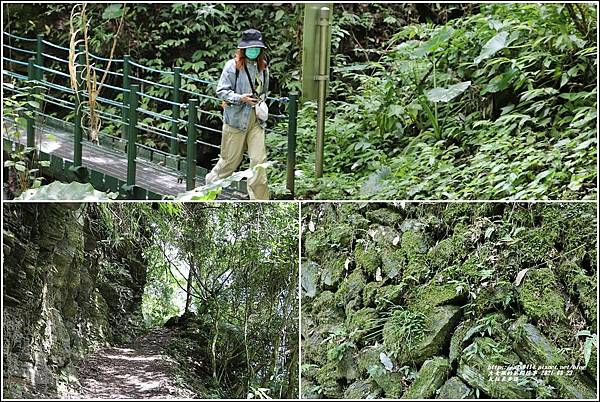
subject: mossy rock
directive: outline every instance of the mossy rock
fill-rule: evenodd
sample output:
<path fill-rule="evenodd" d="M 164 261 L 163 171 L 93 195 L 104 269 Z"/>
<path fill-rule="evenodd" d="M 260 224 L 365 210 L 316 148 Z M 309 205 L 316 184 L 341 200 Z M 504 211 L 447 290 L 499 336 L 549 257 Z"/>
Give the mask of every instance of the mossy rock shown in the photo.
<path fill-rule="evenodd" d="M 419 219 L 409 218 L 410 219 L 405 219 L 401 224 L 399 228 L 401 232 L 417 232 L 422 233 L 425 229 L 427 225 L 426 224 L 426 223 L 420 221 Z"/>
<path fill-rule="evenodd" d="M 517 290 L 513 283 L 503 281 L 495 286 L 482 288 L 476 298 L 472 308 L 477 315 L 482 316 L 487 313 L 505 310 L 518 299 Z"/>
<path fill-rule="evenodd" d="M 437 399 L 447 400 L 458 399 L 465 399 L 471 396 L 473 390 L 457 377 L 455 376 L 450 378 L 440 387 L 439 392 Z"/>
<path fill-rule="evenodd" d="M 319 388 L 318 387 L 316 383 L 310 379 L 303 377 L 302 376 L 300 392 L 301 394 L 301 398 L 306 399 L 319 399 L 319 394 L 315 391 Z"/>
<path fill-rule="evenodd" d="M 346 257 L 329 251 L 322 260 L 320 267 L 320 282 L 322 290 L 330 290 L 335 291 L 338 287 L 344 277 Z"/>
<path fill-rule="evenodd" d="M 435 357 L 424 362 L 417 375 L 414 381 L 402 396 L 403 399 L 427 399 L 432 398 L 435 394 L 437 389 L 441 387 L 447 379 L 451 369 L 448 359 L 440 357 Z"/>
<path fill-rule="evenodd" d="M 339 222 L 335 225 L 328 225 L 329 232 L 328 233 L 328 243 L 332 246 L 342 249 L 349 249 L 351 245 L 355 230 L 354 227 L 348 224 Z"/>
<path fill-rule="evenodd" d="M 381 397 L 382 390 L 376 385 L 374 385 L 369 381 L 359 379 L 348 386 L 344 392 L 343 398 L 352 400 L 377 399 Z"/>
<path fill-rule="evenodd" d="M 328 349 L 329 345 L 326 341 L 330 334 L 336 332 L 343 331 L 343 324 L 331 324 L 314 327 L 310 331 L 305 328 L 302 329 L 305 341 L 302 344 L 302 354 L 303 362 L 308 362 L 319 365 L 322 365 L 326 363 L 328 358 Z"/>
<path fill-rule="evenodd" d="M 405 262 L 404 253 L 400 250 L 391 247 L 387 247 L 381 250 L 381 260 L 382 274 L 391 279 L 394 279 L 401 276 Z"/>
<path fill-rule="evenodd" d="M 368 308 L 363 308 L 346 317 L 346 327 L 352 341 L 358 345 L 362 344 L 365 336 L 372 332 L 378 325 L 376 309 L 366 307 Z"/>
<path fill-rule="evenodd" d="M 449 357 L 450 363 L 453 364 L 462 354 L 465 346 L 473 339 L 484 335 L 491 336 L 497 340 L 503 341 L 508 339 L 508 333 L 504 327 L 507 320 L 508 319 L 504 313 L 500 312 L 495 312 L 486 315 L 477 320 L 472 320 L 462 321 L 456 328 L 453 334 L 450 342 Z"/>
<path fill-rule="evenodd" d="M 358 243 L 355 248 L 354 253 L 354 257 L 356 264 L 357 268 L 362 269 L 370 278 L 375 278 L 376 273 L 377 269 L 381 267 L 381 259 L 379 253 L 375 250 L 373 246 L 368 246 L 363 243 Z"/>
<path fill-rule="evenodd" d="M 404 293 L 404 285 L 388 285 L 380 287 L 376 290 L 375 303 L 377 310 L 380 311 L 384 310 L 392 306 L 400 304 Z"/>
<path fill-rule="evenodd" d="M 465 292 L 457 292 L 456 284 L 444 284 L 438 283 L 434 280 L 423 286 L 413 288 L 413 290 L 407 298 L 407 303 L 409 307 L 422 310 L 433 307 L 446 304 L 463 305 L 467 300 Z"/>
<path fill-rule="evenodd" d="M 469 248 L 469 244 L 466 235 L 462 232 L 455 232 L 449 237 L 441 240 L 428 250 L 428 260 L 433 268 L 440 269 L 451 265 L 455 262 L 463 259 L 467 255 Z"/>
<path fill-rule="evenodd" d="M 401 249 L 404 253 L 404 254 L 409 260 L 417 256 L 427 253 L 429 247 L 427 238 L 423 234 L 413 231 L 407 231 L 402 234 L 401 241 Z"/>
<path fill-rule="evenodd" d="M 568 262 L 558 266 L 555 271 L 565 285 L 568 295 L 577 303 L 589 324 L 591 328 L 596 328 L 597 324 L 597 301 L 596 297 L 597 293 L 597 278 L 586 275 L 584 271 L 578 264 L 572 262 Z"/>
<path fill-rule="evenodd" d="M 490 372 L 487 367 L 491 364 L 501 364 L 501 362 L 495 362 L 486 357 L 485 359 L 478 354 L 473 354 L 468 358 L 462 355 L 457 371 L 457 376 L 471 387 L 476 388 L 492 398 L 503 399 L 529 399 L 533 397 L 532 393 L 520 385 L 515 382 L 497 382 L 490 378 Z M 514 361 L 513 357 L 508 357 L 508 361 Z M 517 359 L 513 364 L 518 363 Z"/>
<path fill-rule="evenodd" d="M 475 320 L 468 320 L 460 322 L 454 331 L 451 338 L 449 350 L 449 360 L 452 365 L 461 355 L 464 348 L 466 342 L 465 337 L 469 331 L 477 325 Z"/>
<path fill-rule="evenodd" d="M 335 324 L 344 320 L 344 316 L 343 311 L 338 308 L 336 302 L 336 295 L 330 291 L 324 291 L 317 296 L 312 303 L 312 314 L 316 321 L 319 325 L 328 324 Z"/>
<path fill-rule="evenodd" d="M 533 325 L 527 322 L 525 316 L 521 316 L 510 328 L 510 334 L 515 343 L 514 349 L 524 362 L 549 366 L 568 366 L 569 362 L 563 357 L 558 349 Z M 564 377 L 553 375 L 548 378 L 549 382 L 554 386 L 561 397 L 573 399 L 592 398 L 595 396 L 595 392 L 591 386 L 581 379 L 578 372 L 573 377 Z"/>
<path fill-rule="evenodd" d="M 544 365 L 564 365 L 568 364 L 557 348 L 547 339 L 537 327 L 527 322 L 527 316 L 522 316 L 509 327 L 509 334 L 515 343 L 514 348 L 517 354 L 521 357 L 524 362 L 533 363 Z"/>
<path fill-rule="evenodd" d="M 385 398 L 399 399 L 403 393 L 405 389 L 403 382 L 404 378 L 403 374 L 386 370 L 381 363 L 380 365 L 370 367 L 368 371 L 371 379 L 381 388 L 384 394 Z"/>
<path fill-rule="evenodd" d="M 336 362 L 337 366 L 337 376 L 344 379 L 348 381 L 352 381 L 358 378 L 358 370 L 357 363 L 354 356 L 354 348 L 348 348 L 344 350 L 341 358 Z"/>
<path fill-rule="evenodd" d="M 519 241 L 512 246 L 522 261 L 533 263 L 539 263 L 544 261 L 552 252 L 556 239 L 553 233 L 549 233 L 543 228 L 531 228 L 520 231 L 515 238 Z"/>
<path fill-rule="evenodd" d="M 329 245 L 326 238 L 325 231 L 319 227 L 315 232 L 308 232 L 304 238 L 302 243 L 304 247 L 305 255 L 307 258 L 312 259 L 318 258 L 324 251 L 330 250 L 331 247 Z"/>
<path fill-rule="evenodd" d="M 532 269 L 527 272 L 521 285 L 519 293 L 519 298 L 525 313 L 534 320 L 557 321 L 565 318 L 565 305 L 563 297 L 560 290 L 557 285 L 558 280 L 551 269 L 547 268 L 541 268 L 539 269 Z"/>
<path fill-rule="evenodd" d="M 553 375 L 548 378 L 548 382 L 554 387 L 561 398 L 568 399 L 586 399 L 593 400 L 597 398 L 597 394 L 595 388 L 595 379 L 594 382 L 584 380 L 579 373 L 576 373 L 572 376 Z"/>
<path fill-rule="evenodd" d="M 468 222 L 472 219 L 475 206 L 471 204 L 467 203 L 448 203 L 442 214 L 442 219 L 447 225 L 451 227 L 455 226 L 458 222 Z"/>
<path fill-rule="evenodd" d="M 339 381 L 343 378 L 339 374 L 337 362 L 333 361 L 329 361 L 318 369 L 316 374 L 315 379 L 319 386 L 323 395 L 330 398 L 340 398 L 343 392 L 342 387 Z"/>
<path fill-rule="evenodd" d="M 375 307 L 376 297 L 378 289 L 383 285 L 383 282 L 368 282 L 363 289 L 362 297 L 363 301 L 363 305 L 366 307 Z"/>
<path fill-rule="evenodd" d="M 357 363 L 358 373 L 360 377 L 365 377 L 368 373 L 369 369 L 373 366 L 381 366 L 380 353 L 385 353 L 385 347 L 380 344 L 373 346 L 369 346 L 362 349 L 357 353 Z"/>
<path fill-rule="evenodd" d="M 362 304 L 362 291 L 366 284 L 366 279 L 361 269 L 355 269 L 342 283 L 335 294 L 335 301 L 338 306 L 346 306 L 354 299 L 357 308 Z"/>
<path fill-rule="evenodd" d="M 406 334 L 397 329 L 397 322 L 391 319 L 386 322 L 383 331 L 384 344 L 390 349 L 396 348 L 399 365 L 419 365 L 441 352 L 447 345 L 450 341 L 450 334 L 461 319 L 461 308 L 456 306 L 447 306 L 440 306 L 430 309 L 424 321 L 422 330 L 417 334 L 411 334 L 412 339 L 405 339 Z M 410 325 L 414 325 L 411 321 Z"/>
<path fill-rule="evenodd" d="M 394 226 L 399 225 L 402 221 L 403 215 L 389 208 L 380 208 L 380 209 L 369 211 L 365 214 L 367 219 L 374 222 L 387 226 Z"/>

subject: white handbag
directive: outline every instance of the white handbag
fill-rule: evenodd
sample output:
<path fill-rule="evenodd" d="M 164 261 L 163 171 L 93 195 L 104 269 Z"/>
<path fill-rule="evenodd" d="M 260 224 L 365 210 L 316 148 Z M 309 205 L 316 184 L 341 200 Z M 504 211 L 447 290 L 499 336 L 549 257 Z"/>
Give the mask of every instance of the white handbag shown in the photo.
<path fill-rule="evenodd" d="M 267 121 L 269 112 L 268 107 L 265 101 L 261 100 L 255 105 L 256 116 L 258 120 L 265 122 Z"/>

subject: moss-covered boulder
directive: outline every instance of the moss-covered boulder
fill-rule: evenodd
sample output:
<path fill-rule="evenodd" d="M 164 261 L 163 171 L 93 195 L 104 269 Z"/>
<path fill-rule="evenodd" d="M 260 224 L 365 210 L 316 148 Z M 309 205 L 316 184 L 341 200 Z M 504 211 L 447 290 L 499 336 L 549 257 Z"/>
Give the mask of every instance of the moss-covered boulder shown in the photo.
<path fill-rule="evenodd" d="M 382 269 L 381 274 L 385 277 L 392 279 L 401 277 L 404 267 L 406 263 L 404 254 L 401 250 L 391 247 L 387 247 L 381 250 L 381 267 Z"/>
<path fill-rule="evenodd" d="M 336 291 L 344 277 L 345 271 L 346 259 L 345 255 L 341 255 L 331 252 L 327 252 L 321 261 L 320 267 L 320 278 L 321 288 L 324 290 Z"/>
<path fill-rule="evenodd" d="M 463 231 L 455 231 L 452 236 L 441 240 L 432 247 L 429 250 L 427 254 L 428 260 L 432 267 L 437 269 L 446 267 L 451 265 L 456 261 L 463 259 L 467 254 L 469 247 L 467 236 Z"/>
<path fill-rule="evenodd" d="M 454 305 L 463 305 L 467 299 L 465 292 L 459 288 L 458 290 L 456 284 L 439 283 L 435 280 L 434 280 L 422 286 L 414 287 L 407 298 L 407 305 L 412 308 L 424 310 L 432 307 L 449 304 Z"/>
<path fill-rule="evenodd" d="M 375 278 L 376 273 L 377 269 L 381 267 L 381 261 L 379 253 L 375 249 L 372 245 L 367 245 L 363 243 L 358 243 L 355 248 L 354 253 L 354 257 L 357 267 L 361 269 L 370 277 Z"/>
<path fill-rule="evenodd" d="M 340 378 L 344 378 L 348 383 L 358 378 L 358 368 L 356 360 L 354 354 L 355 348 L 346 348 L 343 352 L 340 358 L 337 359 L 337 365 L 338 375 Z"/>
<path fill-rule="evenodd" d="M 534 320 L 557 321 L 565 318 L 565 305 L 563 297 L 560 290 L 557 285 L 558 281 L 552 270 L 548 268 L 540 268 L 538 269 L 532 269 L 527 272 L 521 286 L 519 293 L 519 298 L 525 313 Z"/>
<path fill-rule="evenodd" d="M 362 291 L 366 284 L 366 279 L 361 269 L 355 269 L 343 282 L 335 294 L 335 302 L 337 306 L 344 307 L 348 305 L 351 301 L 355 301 L 355 307 L 358 308 L 362 305 Z"/>
<path fill-rule="evenodd" d="M 343 380 L 338 369 L 338 362 L 334 361 L 329 361 L 318 369 L 315 376 L 315 380 L 320 387 L 321 394 L 330 398 L 339 398 L 343 395 L 342 386 L 339 380 Z"/>
<path fill-rule="evenodd" d="M 344 320 L 344 311 L 337 307 L 336 299 L 336 295 L 330 291 L 324 291 L 316 297 L 312 303 L 312 316 L 318 325 L 329 324 L 335 324 Z"/>
<path fill-rule="evenodd" d="M 513 381 L 496 381 L 494 375 L 494 371 L 489 369 L 490 365 L 494 365 L 505 366 L 518 364 L 519 360 L 517 356 L 509 350 L 505 350 L 499 355 L 495 355 L 483 353 L 484 357 L 479 353 L 466 353 L 461 356 L 457 370 L 457 376 L 463 381 L 472 387 L 478 389 L 486 395 L 492 398 L 505 399 L 519 399 L 530 398 L 534 395 L 526 388 Z M 485 350 L 485 345 L 498 345 L 490 338 L 479 338 L 474 342 L 478 349 Z"/>
<path fill-rule="evenodd" d="M 373 385 L 371 381 L 361 380 L 357 380 L 348 386 L 348 387 L 344 392 L 343 398 L 352 400 L 377 399 L 381 397 L 382 391 L 377 385 Z"/>
<path fill-rule="evenodd" d="M 404 379 L 403 373 L 386 370 L 381 363 L 379 366 L 370 366 L 369 373 L 370 379 L 376 383 L 382 390 L 385 397 L 395 399 L 399 399 L 405 390 Z"/>
<path fill-rule="evenodd" d="M 402 396 L 403 399 L 425 399 L 432 398 L 435 394 L 437 389 L 441 387 L 446 380 L 451 369 L 448 359 L 439 357 L 436 357 L 424 362 L 414 381 Z"/>
<path fill-rule="evenodd" d="M 386 351 L 384 346 L 380 344 L 376 345 L 368 346 L 360 350 L 357 354 L 357 366 L 360 377 L 367 377 L 369 371 L 372 367 L 381 365 L 380 356 L 381 352 L 385 353 Z"/>
<path fill-rule="evenodd" d="M 403 313 L 394 315 L 385 323 L 383 331 L 384 343 L 389 350 L 396 350 L 397 358 L 400 366 L 407 365 L 419 365 L 441 352 L 450 343 L 450 335 L 460 320 L 461 314 L 460 306 L 439 306 L 432 308 L 421 320 L 417 316 Z"/>
<path fill-rule="evenodd" d="M 448 379 L 439 389 L 439 394 L 437 395 L 437 399 L 445 400 L 460 399 L 465 399 L 471 396 L 473 390 L 457 377 L 455 376 Z"/>
<path fill-rule="evenodd" d="M 558 276 L 565 285 L 568 295 L 574 299 L 592 328 L 597 328 L 597 275 L 593 276 L 588 276 L 582 268 L 577 264 L 573 262 L 568 262 L 559 265 L 554 269 Z"/>
<path fill-rule="evenodd" d="M 382 208 L 366 212 L 366 218 L 371 221 L 387 226 L 393 226 L 400 225 L 403 218 L 402 214 L 389 208 Z"/>
<path fill-rule="evenodd" d="M 533 362 L 548 365 L 558 365 L 567 364 L 564 358 L 557 349 L 535 326 L 527 322 L 527 317 L 523 316 L 511 325 L 509 333 L 515 344 L 514 348 L 524 362 Z"/>
<path fill-rule="evenodd" d="M 549 340 L 533 325 L 527 322 L 525 315 L 512 324 L 509 332 L 515 343 L 514 349 L 524 362 L 547 366 L 569 367 L 571 364 Z M 593 385 L 584 380 L 579 372 L 575 372 L 572 376 L 565 377 L 564 375 L 549 375 L 548 380 L 555 388 L 562 398 L 577 399 L 586 399 L 595 397 L 595 391 Z"/>
<path fill-rule="evenodd" d="M 376 307 L 376 299 L 377 293 L 379 288 L 383 286 L 383 281 L 376 281 L 372 282 L 368 282 L 363 289 L 362 298 L 364 307 Z"/>
<path fill-rule="evenodd" d="M 403 285 L 390 285 L 386 286 L 382 286 L 376 290 L 375 301 L 375 305 L 378 311 L 384 310 L 392 306 L 398 305 L 402 299 L 405 290 Z"/>
<path fill-rule="evenodd" d="M 359 345 L 363 344 L 364 337 L 371 333 L 379 324 L 377 313 L 373 308 L 365 307 L 346 317 L 346 327 L 351 339 L 355 344 Z"/>

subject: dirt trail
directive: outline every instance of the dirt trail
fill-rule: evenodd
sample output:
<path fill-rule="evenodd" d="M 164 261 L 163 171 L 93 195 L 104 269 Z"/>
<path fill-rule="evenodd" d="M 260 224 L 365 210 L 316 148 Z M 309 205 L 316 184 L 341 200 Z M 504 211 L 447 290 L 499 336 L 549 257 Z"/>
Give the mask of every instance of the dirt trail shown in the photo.
<path fill-rule="evenodd" d="M 163 328 L 158 328 L 139 338 L 126 348 L 113 347 L 101 349 L 88 356 L 84 362 L 79 368 L 79 380 L 82 387 L 65 397 L 77 399 L 85 398 L 96 399 L 148 399 L 191 398 L 195 396 L 192 392 L 176 384 L 174 374 L 177 364 L 173 359 L 162 353 L 163 348 L 170 336 L 170 330 Z"/>

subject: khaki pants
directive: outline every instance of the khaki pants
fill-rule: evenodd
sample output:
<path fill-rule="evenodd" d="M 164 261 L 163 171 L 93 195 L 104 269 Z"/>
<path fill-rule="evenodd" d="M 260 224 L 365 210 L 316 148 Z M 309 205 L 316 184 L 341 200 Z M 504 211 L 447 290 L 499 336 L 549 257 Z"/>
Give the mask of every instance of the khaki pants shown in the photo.
<path fill-rule="evenodd" d="M 228 177 L 237 169 L 241 162 L 243 157 L 243 152 L 247 149 L 250 160 L 250 168 L 267 161 L 264 129 L 257 123 L 254 109 L 250 114 L 250 119 L 247 134 L 229 125 L 224 124 L 222 136 L 221 151 L 219 160 L 213 169 L 206 177 L 206 184 Z M 267 178 L 265 169 L 259 169 L 252 177 L 248 179 L 248 191 L 250 199 L 263 200 L 268 200 L 269 196 L 267 182 Z"/>

